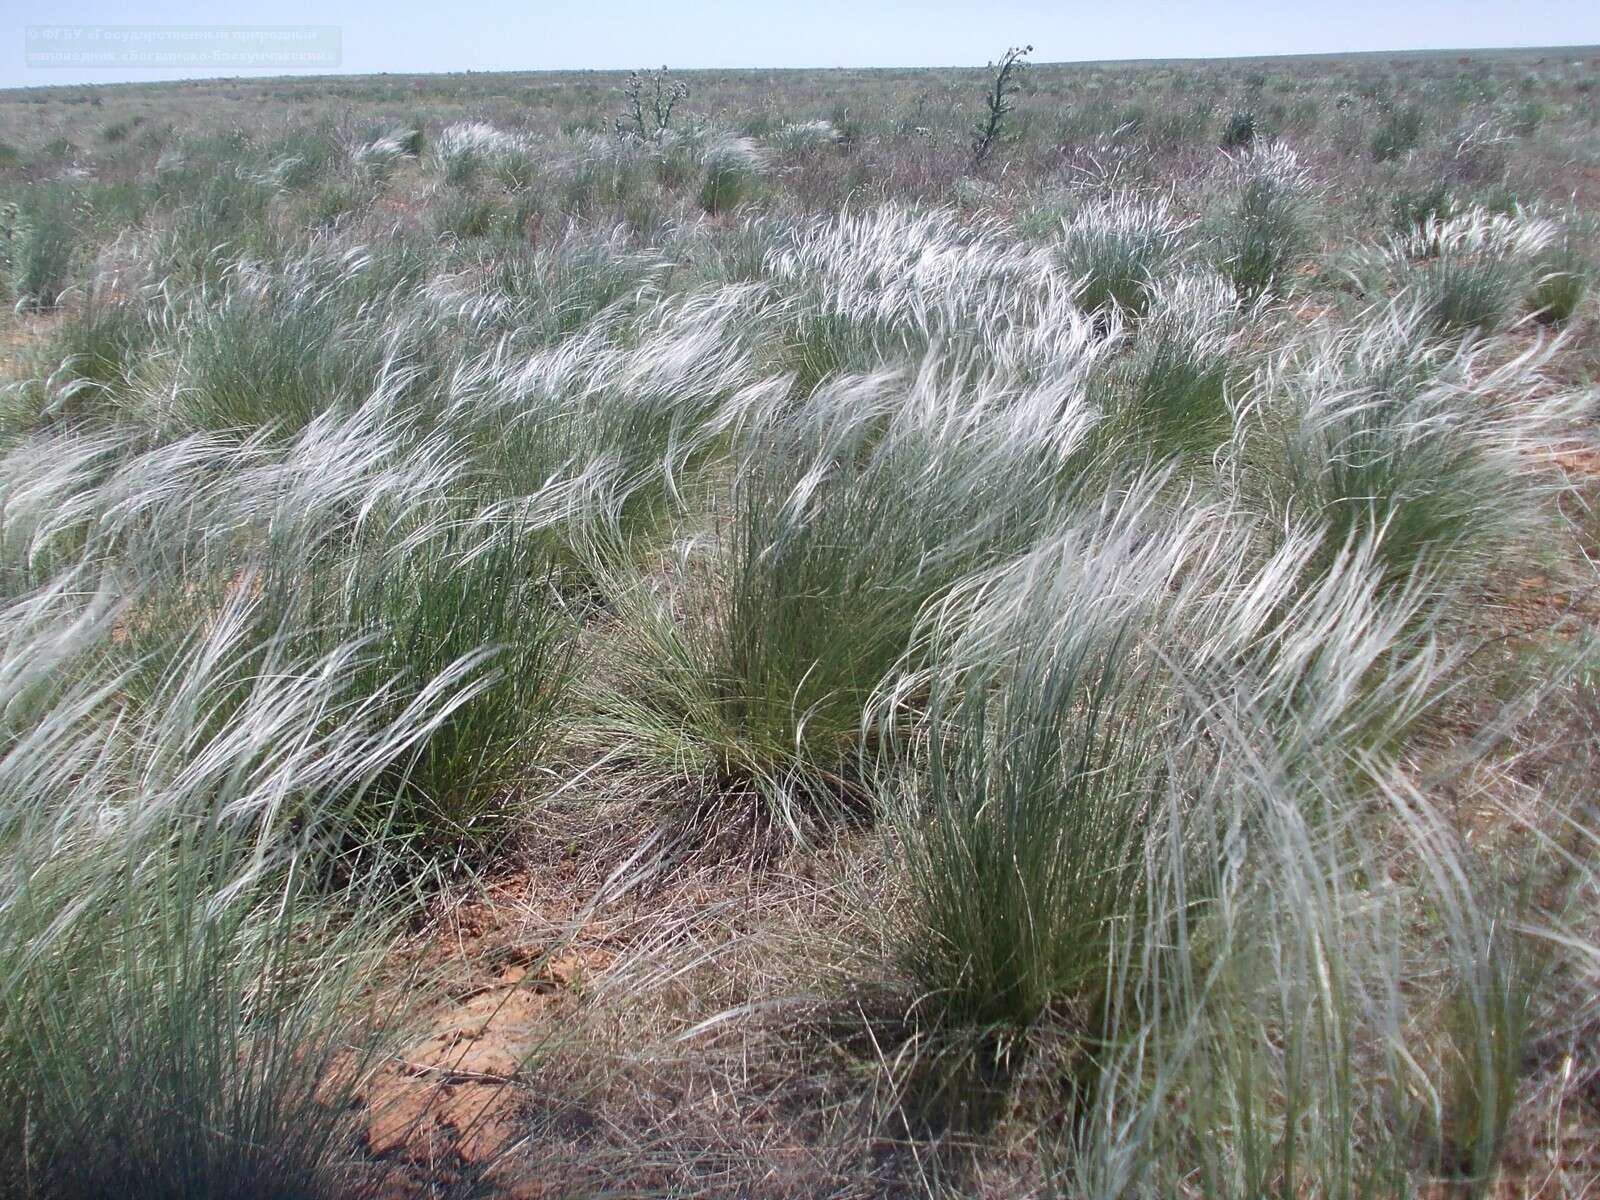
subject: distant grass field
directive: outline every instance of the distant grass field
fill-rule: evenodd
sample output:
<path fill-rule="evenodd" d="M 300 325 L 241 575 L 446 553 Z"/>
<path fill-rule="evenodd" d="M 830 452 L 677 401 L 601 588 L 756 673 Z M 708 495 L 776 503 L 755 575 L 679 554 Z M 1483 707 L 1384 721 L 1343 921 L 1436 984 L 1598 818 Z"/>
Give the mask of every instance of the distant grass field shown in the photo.
<path fill-rule="evenodd" d="M 515 74 L 234 80 L 0 91 L 0 956 L 0 1198 L 526 1196 L 1587 1197 L 1600 1177 L 1600 407 L 1600 47 L 1191 62 L 1029 65 L 998 83 L 984 69 Z"/>

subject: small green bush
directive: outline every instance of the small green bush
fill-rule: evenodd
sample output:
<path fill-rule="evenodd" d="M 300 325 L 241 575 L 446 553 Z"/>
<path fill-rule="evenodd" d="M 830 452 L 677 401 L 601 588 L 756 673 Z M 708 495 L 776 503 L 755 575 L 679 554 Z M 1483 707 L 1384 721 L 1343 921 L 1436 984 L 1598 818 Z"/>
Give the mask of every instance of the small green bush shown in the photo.
<path fill-rule="evenodd" d="M 1418 104 L 1387 105 L 1368 143 L 1372 158 L 1379 163 L 1397 159 L 1417 146 L 1421 140 L 1426 117 Z"/>
<path fill-rule="evenodd" d="M 34 184 L 24 192 L 19 203 L 6 213 L 0 213 L 0 260 L 4 265 L 6 284 L 15 302 L 23 309 L 42 312 L 56 307 L 69 284 L 80 247 L 81 208 L 78 194 L 59 184 Z"/>
<path fill-rule="evenodd" d="M 1219 144 L 1225 149 L 1233 150 L 1247 148 L 1255 141 L 1257 134 L 1257 123 L 1254 113 L 1248 110 L 1235 110 L 1229 114 L 1224 124 Z"/>

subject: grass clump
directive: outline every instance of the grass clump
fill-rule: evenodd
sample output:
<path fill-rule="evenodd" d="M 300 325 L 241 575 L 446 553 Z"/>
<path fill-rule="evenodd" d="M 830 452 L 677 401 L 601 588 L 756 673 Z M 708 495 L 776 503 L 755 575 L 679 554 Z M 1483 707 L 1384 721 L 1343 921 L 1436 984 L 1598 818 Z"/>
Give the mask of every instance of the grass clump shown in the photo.
<path fill-rule="evenodd" d="M 764 167 L 764 161 L 760 152 L 749 139 L 732 138 L 722 140 L 706 150 L 702 158 L 702 174 L 699 193 L 701 208 L 713 215 L 732 211 L 754 196 Z"/>
<path fill-rule="evenodd" d="M 730 508 L 707 548 L 687 552 L 664 594 L 641 591 L 624 606 L 613 699 L 601 699 L 600 736 L 659 781 L 692 781 L 691 794 L 753 799 L 759 821 L 785 835 L 802 834 L 818 816 L 867 803 L 858 746 L 880 736 L 868 718 L 868 700 L 909 648 L 918 613 L 971 571 L 1045 526 L 1073 494 L 1080 477 L 1068 466 L 1090 418 L 1084 408 L 1048 395 L 1007 403 L 1004 391 L 950 386 L 932 363 L 911 384 L 893 373 L 837 382 L 816 391 L 801 411 L 761 421 L 742 450 Z M 1012 438 L 1054 422 L 1048 442 L 1023 449 Z"/>
<path fill-rule="evenodd" d="M 1106 314 L 1117 312 L 1139 317 L 1146 311 L 1155 288 L 1184 249 L 1183 228 L 1163 199 L 1149 200 L 1122 193 L 1088 203 L 1063 224 L 1056 252 L 1062 272 L 1081 283 L 1077 301 L 1087 312 Z"/>
<path fill-rule="evenodd" d="M 1493 333 L 1510 321 L 1529 297 L 1537 301 L 1537 286 L 1533 277 L 1538 257 L 1554 239 L 1555 229 L 1549 222 L 1523 213 L 1495 214 L 1476 207 L 1448 220 L 1429 219 L 1411 237 L 1399 240 L 1389 251 L 1391 261 L 1412 260 L 1418 302 L 1438 332 L 1452 335 Z"/>
<path fill-rule="evenodd" d="M 933 658 L 925 794 L 915 794 L 899 819 L 908 904 L 899 938 L 903 967 L 931 1020 L 940 1026 L 1004 1030 L 1014 1036 L 1049 1019 L 1089 1037 L 1107 1018 L 1107 962 L 1121 926 L 1142 921 L 1146 846 L 1161 830 L 1168 763 L 1163 749 L 1165 720 L 1149 666 L 1136 652 L 1138 575 L 1163 572 L 1154 555 L 1136 551 L 1126 529 L 1100 543 L 1076 529 L 1047 542 L 1031 555 L 968 583 L 940 610 L 939 621 L 957 620 Z M 1070 571 L 1048 565 L 1070 560 Z"/>
<path fill-rule="evenodd" d="M 1236 423 L 1231 391 L 1244 377 L 1237 353 L 1239 320 L 1233 292 L 1226 280 L 1208 275 L 1183 275 L 1157 291 L 1145 319 L 1132 332 L 1130 350 L 1109 369 L 1103 384 L 1104 417 L 1095 434 L 1118 456 L 1128 461 L 1144 454 L 1154 463 L 1174 458 L 1204 463 L 1231 438 Z"/>
<path fill-rule="evenodd" d="M 1237 150 L 1247 148 L 1254 143 L 1257 137 L 1257 121 L 1255 115 L 1250 109 L 1232 111 L 1225 120 L 1219 142 L 1224 150 Z"/>
<path fill-rule="evenodd" d="M 56 365 L 49 377 L 50 414 L 80 417 L 92 412 L 109 411 L 130 386 L 130 377 L 152 338 L 147 312 L 138 301 L 108 301 L 91 293 L 82 303 L 72 307 L 54 333 L 49 350 L 49 360 Z"/>
<path fill-rule="evenodd" d="M 328 600 L 312 601 L 304 618 L 309 628 L 327 630 L 323 637 L 367 637 L 357 679 L 362 687 L 387 698 L 379 714 L 398 723 L 407 709 L 451 679 L 456 698 L 413 750 L 399 757 L 372 786 L 359 819 L 372 825 L 364 836 L 397 839 L 413 852 L 432 859 L 463 851 L 479 854 L 503 835 L 508 808 L 550 744 L 572 665 L 571 622 L 558 596 L 548 541 L 514 521 L 440 516 L 434 528 L 417 529 L 359 555 L 318 581 Z"/>
<path fill-rule="evenodd" d="M 325 410 L 352 411 L 388 376 L 419 382 L 430 344 L 427 326 L 397 317 L 410 282 L 412 265 L 405 255 L 373 255 L 358 247 L 338 254 L 313 249 L 267 270 L 251 258 L 239 258 L 222 268 L 219 293 L 205 287 L 175 294 L 171 318 L 176 352 L 163 362 L 164 373 L 152 376 L 133 403 L 151 424 L 187 431 L 271 432 L 289 437 Z"/>
<path fill-rule="evenodd" d="M 29 188 L 19 202 L 0 213 L 0 261 L 7 287 L 15 304 L 22 310 L 40 312 L 55 309 L 71 282 L 73 270 L 81 250 L 80 201 L 76 193 L 61 184 L 42 184 Z"/>
<path fill-rule="evenodd" d="M 110 632 L 109 613 L 64 628 L 78 644 L 54 661 L 78 669 L 16 727 L 0 764 L 7 866 L 0 880 L 0 999 L 0 1194 L 19 1197 L 163 1196 L 330 1197 L 365 1193 L 376 1181 L 356 1163 L 353 1092 L 384 1051 L 397 1013 L 362 995 L 365 973 L 381 957 L 406 906 L 401 897 L 353 884 L 336 900 L 314 894 L 329 829 L 411 731 L 366 723 L 361 698 L 348 688 L 349 647 L 318 662 L 295 663 L 273 648 L 257 655 L 238 639 L 250 617 L 237 603 L 176 658 L 147 705 L 129 704 L 90 671 Z M 28 686 L 16 655 L 39 653 L 38 633 L 14 606 L 6 612 L 6 687 Z M 291 801 L 305 820 L 297 837 L 278 817 Z M 218 722 L 218 703 L 235 717 Z"/>
<path fill-rule="evenodd" d="M 1389 205 L 1390 222 L 1395 233 L 1402 236 L 1417 235 L 1457 215 L 1460 206 L 1448 181 L 1440 179 L 1424 187 L 1399 189 L 1392 195 Z"/>
<path fill-rule="evenodd" d="M 1434 315 L 1425 308 L 1400 306 L 1378 315 L 1365 329 L 1340 335 L 1318 334 L 1258 379 L 1256 413 L 1272 432 L 1253 450 L 1268 511 L 1324 529 L 1327 556 L 1354 540 L 1374 537 L 1378 567 L 1387 586 L 1402 587 L 1422 577 L 1468 579 L 1478 576 L 1535 523 L 1537 489 L 1517 448 L 1529 444 L 1558 423 L 1568 401 L 1542 387 L 1542 351 L 1535 349 L 1491 369 L 1484 364 L 1482 347 L 1442 347 L 1431 337 Z M 1514 409 L 1493 399 L 1504 393 L 1528 398 Z"/>
<path fill-rule="evenodd" d="M 502 231 L 507 231 L 512 210 L 494 197 L 470 190 L 454 190 L 450 196 L 433 210 L 432 221 L 434 230 L 438 235 L 467 239 L 484 238 Z"/>
<path fill-rule="evenodd" d="M 431 144 L 432 163 L 446 184 L 456 187 L 469 187 L 486 174 L 509 181 L 524 181 L 532 176 L 532 147 L 524 136 L 497 128 L 484 122 L 463 122 L 450 125 L 443 129 Z M 404 153 L 403 143 L 397 143 L 397 148 Z"/>
<path fill-rule="evenodd" d="M 1282 146 L 1259 147 L 1238 160 L 1238 196 L 1221 221 L 1218 237 L 1218 250 L 1221 266 L 1241 298 L 1251 300 L 1283 290 L 1293 270 L 1305 259 L 1312 247 L 1305 204 L 1308 181 L 1293 152 Z"/>
<path fill-rule="evenodd" d="M 1569 240 L 1555 245 L 1537 257 L 1534 264 L 1535 278 L 1525 307 L 1542 323 L 1557 324 L 1569 321 L 1576 312 L 1587 292 L 1590 274 L 1590 262 L 1573 247 Z"/>
<path fill-rule="evenodd" d="M 1421 141 L 1425 123 L 1425 115 L 1422 109 L 1414 104 L 1386 105 L 1369 141 L 1369 151 L 1374 161 L 1382 163 L 1399 158 L 1417 146 Z"/>

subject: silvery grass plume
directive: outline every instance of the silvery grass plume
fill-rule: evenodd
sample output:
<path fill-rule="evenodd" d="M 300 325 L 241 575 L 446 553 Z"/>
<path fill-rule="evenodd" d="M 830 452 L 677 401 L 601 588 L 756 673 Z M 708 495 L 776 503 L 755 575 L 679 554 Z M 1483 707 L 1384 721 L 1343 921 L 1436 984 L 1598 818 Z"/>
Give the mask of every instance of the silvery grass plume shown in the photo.
<path fill-rule="evenodd" d="M 1152 151 L 1149 146 L 1129 140 L 1125 135 L 1132 130 L 1125 124 L 1111 131 L 1098 133 L 1086 144 L 1075 147 L 1064 174 L 1063 183 L 1068 189 L 1089 192 L 1106 192 L 1123 191 L 1149 186 L 1155 173 Z"/>
<path fill-rule="evenodd" d="M 421 143 L 422 132 L 416 127 L 395 127 L 369 142 L 363 143 L 352 152 L 358 157 L 371 156 L 388 161 L 416 154 Z"/>
<path fill-rule="evenodd" d="M 788 323 L 786 360 L 794 369 L 802 392 L 838 372 L 873 370 L 887 362 L 919 362 L 934 343 L 978 353 L 1028 331 L 1047 329 L 1071 307 L 1071 283 L 1044 250 L 1020 244 L 992 220 L 973 221 L 946 210 L 922 212 L 887 206 L 808 225 L 768 253 L 767 274 L 793 307 Z"/>
<path fill-rule="evenodd" d="M 618 227 L 589 234 L 572 234 L 552 244 L 509 252 L 482 253 L 463 269 L 445 271 L 428 280 L 428 298 L 465 325 L 475 340 L 508 336 L 518 349 L 535 349 L 597 326 L 607 327 L 622 316 L 645 312 L 662 299 L 676 261 L 658 248 L 630 248 L 626 230 Z"/>
<path fill-rule="evenodd" d="M 18 596 L 43 584 L 80 560 L 84 525 L 94 517 L 94 485 L 117 459 L 124 439 L 114 434 L 36 434 L 21 441 L 0 460 L 0 570 L 6 598 Z"/>
<path fill-rule="evenodd" d="M 710 140 L 700 155 L 702 174 L 700 189 L 700 202 L 706 212 L 713 215 L 733 210 L 751 197 L 757 183 L 768 167 L 766 155 L 752 139 L 729 135 L 721 135 Z"/>
<path fill-rule="evenodd" d="M 76 597 L 85 575 L 76 571 L 0 612 L 0 706 L 14 721 L 0 755 L 0 807 L 6 866 L 0 873 L 0 1161 L 0 1193 L 55 1196 L 211 1194 L 326 1196 L 361 1194 L 374 1182 L 355 1170 L 352 1093 L 380 1060 L 399 1014 L 393 1003 L 374 998 L 367 979 L 411 904 L 370 876 L 329 875 L 346 821 L 377 777 L 416 750 L 471 694 L 463 669 L 435 679 L 386 720 L 386 694 L 357 686 L 358 642 L 300 659 L 282 638 L 258 642 L 253 601 L 244 588 L 169 663 L 148 695 L 105 657 L 119 636 L 116 604 Z M 60 669 L 45 693 L 33 666 L 43 649 Z M 76 605 L 80 614 L 63 621 L 62 602 Z"/>
<path fill-rule="evenodd" d="M 195 437 L 106 459 L 93 444 L 63 436 L 57 449 L 74 451 L 77 492 L 46 515 L 37 511 L 44 494 L 24 476 L 8 531 L 7 576 L 17 588 L 36 577 L 54 545 L 89 569 L 105 572 L 124 604 L 114 656 L 129 674 L 124 689 L 152 690 L 195 635 L 248 596 L 256 643 L 284 642 L 300 655 L 322 653 L 351 638 L 367 638 L 367 652 L 346 673 L 391 709 L 403 708 L 455 671 L 472 693 L 372 790 L 362 819 L 373 833 L 402 833 L 424 855 L 478 847 L 493 837 L 508 789 L 544 750 L 568 676 L 572 623 L 558 591 L 557 529 L 570 519 L 571 486 L 557 486 L 507 502 L 483 498 L 459 432 L 424 428 L 381 391 L 348 417 L 323 413 L 292 442 Z"/>
<path fill-rule="evenodd" d="M 602 559 L 653 528 L 671 511 L 682 506 L 696 467 L 740 413 L 772 404 L 783 382 L 762 378 L 754 353 L 764 290 L 750 285 L 705 290 L 657 304 L 635 319 L 617 308 L 576 335 L 531 355 L 518 355 L 509 344 L 462 364 L 455 376 L 444 423 L 486 450 L 484 462 L 502 496 L 534 495 L 557 483 L 569 489 L 571 546 L 582 557 Z"/>
<path fill-rule="evenodd" d="M 407 380 L 420 388 L 435 377 L 448 344 L 437 324 L 409 298 L 421 277 L 418 262 L 404 254 L 382 254 L 336 243 L 316 243 L 304 252 L 270 266 L 250 258 L 236 259 L 223 268 L 215 287 L 165 289 L 166 301 L 156 318 L 161 345 L 122 402 L 140 420 L 160 430 L 270 431 L 291 436 L 323 410 L 355 408 L 381 380 L 389 388 Z"/>
<path fill-rule="evenodd" d="M 1242 153 L 1224 156 L 1223 180 L 1234 196 L 1219 216 L 1214 248 L 1222 271 L 1228 276 L 1241 300 L 1250 301 L 1286 290 L 1292 273 L 1314 249 L 1308 210 L 1315 197 L 1313 177 L 1293 149 L 1280 142 L 1256 143 Z"/>
<path fill-rule="evenodd" d="M 378 397 L 349 419 L 322 421 L 284 456 L 240 472 L 213 508 L 212 546 L 232 529 L 234 562 L 263 562 L 254 572 L 263 609 L 310 648 L 358 635 L 372 639 L 357 681 L 404 702 L 465 662 L 474 693 L 374 793 L 368 821 L 403 833 L 423 854 L 481 846 L 498 834 L 505 796 L 545 751 L 570 668 L 571 618 L 559 593 L 556 531 L 568 518 L 571 490 L 557 485 L 512 501 L 484 496 L 458 431 L 445 428 L 422 434 Z M 237 587 L 225 569 L 224 587 Z"/>
<path fill-rule="evenodd" d="M 1140 316 L 1148 309 L 1154 291 L 1188 249 L 1186 234 L 1193 224 L 1176 216 L 1167 198 L 1130 192 L 1114 192 L 1087 200 L 1063 224 L 1053 247 L 1059 270 L 1074 282 L 1075 300 L 1086 312 Z"/>
<path fill-rule="evenodd" d="M 369 185 L 381 184 L 406 159 L 414 156 L 421 141 L 421 133 L 413 129 L 394 129 L 370 141 L 362 142 L 351 148 L 348 155 L 349 163 L 357 178 Z"/>
<path fill-rule="evenodd" d="M 1279 188 L 1308 197 L 1315 189 L 1315 178 L 1309 167 L 1301 161 L 1299 153 L 1285 141 L 1257 141 L 1241 151 L 1224 154 L 1224 172 L 1238 183 L 1243 184 L 1253 181 L 1267 181 Z"/>
<path fill-rule="evenodd" d="M 836 144 L 841 138 L 840 132 L 832 122 L 826 119 L 814 119 L 806 121 L 787 123 L 772 134 L 770 139 L 775 149 L 784 154 L 795 154 Z"/>
<path fill-rule="evenodd" d="M 482 169 L 500 172 L 519 170 L 529 162 L 534 151 L 532 140 L 523 134 L 502 130 L 484 122 L 458 122 L 444 128 L 429 147 L 429 159 L 439 173 L 450 183 L 466 182 Z"/>
<path fill-rule="evenodd" d="M 1510 321 L 1533 290 L 1542 268 L 1538 257 L 1554 243 L 1560 230 L 1553 221 L 1519 210 L 1514 213 L 1491 213 L 1478 206 L 1449 217 L 1430 212 L 1417 229 L 1395 238 L 1367 265 L 1407 287 L 1435 330 L 1443 334 L 1493 333 Z"/>
<path fill-rule="evenodd" d="M 1260 304 L 1241 309 L 1230 282 L 1215 273 L 1186 270 L 1153 287 L 1148 295 L 1144 317 L 1107 340 L 1127 350 L 1108 359 L 1096 389 L 1105 413 L 1098 432 L 1108 449 L 1130 463 L 1146 457 L 1153 464 L 1175 459 L 1194 465 L 1206 465 L 1229 443 L 1241 414 L 1243 385 L 1248 381 L 1253 356 L 1244 345 L 1270 340 L 1276 332 Z"/>
<path fill-rule="evenodd" d="M 436 507 L 459 483 L 464 464 L 447 439 L 417 436 L 381 391 L 351 415 L 321 414 L 287 444 L 261 435 L 244 439 L 199 433 L 154 446 L 129 445 L 125 434 L 37 433 L 0 461 L 0 549 L 7 578 L 33 587 L 57 569 L 79 561 L 191 588 L 257 554 L 296 565 L 380 522 L 404 523 L 396 514 Z"/>
<path fill-rule="evenodd" d="M 1493 916 L 1500 897 L 1475 893 L 1467 848 L 1395 769 L 1394 749 L 1409 723 L 1446 688 L 1454 659 L 1437 648 L 1426 580 L 1398 593 L 1384 588 L 1375 536 L 1351 542 L 1312 591 L 1301 586 L 1320 545 L 1314 530 L 1295 535 L 1264 565 L 1250 548 L 1256 539 L 1223 509 L 1169 505 L 1166 481 L 1156 476 L 1130 482 L 1030 551 L 971 579 L 924 613 L 921 655 L 879 693 L 879 720 L 925 767 L 889 775 L 901 783 L 892 839 L 904 878 L 893 916 L 916 1021 L 954 1037 L 969 1029 L 1024 1047 L 1040 1033 L 1058 1050 L 1078 1119 L 1060 1185 L 1095 1196 L 1164 1195 L 1189 1184 L 1210 1196 L 1305 1184 L 1336 1195 L 1358 1185 L 1406 1195 L 1414 1135 L 1434 1138 L 1426 1169 L 1489 1171 L 1504 1113 L 1480 1118 L 1478 1101 L 1501 1093 L 1517 1059 L 1503 1051 L 1522 987 Z M 1414 1028 L 1442 1003 L 1458 1004 L 1465 1032 L 1456 1044 L 1426 1044 Z M 1444 912 L 1440 936 L 1419 935 L 1408 914 L 1432 902 Z M 1443 966 L 1426 989 L 1402 988 L 1421 960 Z M 1434 1081 L 1463 1079 L 1454 1101 Z"/>
<path fill-rule="evenodd" d="M 1109 972 L 1126 995 L 1096 1074 L 1090 1118 L 1075 1133 L 1059 1190 L 1092 1196 L 1165 1195 L 1185 1186 L 1206 1197 L 1285 1189 L 1399 1197 L 1442 1177 L 1477 1195 L 1493 1184 L 1522 1065 L 1538 957 L 1516 927 L 1516 902 L 1435 802 L 1382 760 L 1368 761 L 1308 729 L 1285 757 L 1260 741 L 1246 687 L 1206 726 L 1229 765 L 1190 806 L 1183 825 L 1200 852 L 1152 859 L 1147 868 L 1148 917 L 1129 926 Z M 1428 669 L 1437 687 L 1447 659 Z"/>
<path fill-rule="evenodd" d="M 1251 385 L 1247 419 L 1240 422 L 1231 455 L 1243 501 L 1282 523 L 1324 529 L 1326 558 L 1348 542 L 1373 534 L 1385 580 L 1403 588 L 1421 573 L 1438 583 L 1482 579 L 1498 556 L 1539 525 L 1540 501 L 1553 482 L 1540 468 L 1537 448 L 1552 439 L 1575 414 L 1576 397 L 1548 383 L 1543 372 L 1556 345 L 1535 343 L 1507 357 L 1495 343 L 1442 344 L 1431 337 L 1432 318 L 1424 307 L 1403 299 L 1372 311 L 1351 329 L 1314 328 L 1266 364 Z"/>
<path fill-rule="evenodd" d="M 1043 536 L 1083 494 L 1099 488 L 1103 472 L 1083 452 L 1095 412 L 1070 377 L 1027 389 L 932 354 L 914 377 L 892 369 L 824 384 L 801 404 L 754 413 L 736 431 L 737 472 L 731 495 L 705 539 L 686 546 L 663 580 L 645 579 L 622 599 L 613 661 L 607 660 L 594 735 L 622 752 L 658 790 L 738 800 L 756 821 L 787 836 L 803 834 L 818 817 L 867 802 L 858 754 L 867 700 L 905 652 L 919 613 L 969 574 Z"/>

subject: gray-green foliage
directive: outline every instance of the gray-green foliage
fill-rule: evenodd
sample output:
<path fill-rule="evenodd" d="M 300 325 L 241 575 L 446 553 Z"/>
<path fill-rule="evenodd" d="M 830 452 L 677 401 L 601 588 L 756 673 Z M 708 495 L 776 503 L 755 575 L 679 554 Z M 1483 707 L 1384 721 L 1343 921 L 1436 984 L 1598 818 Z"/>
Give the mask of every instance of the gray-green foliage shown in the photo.
<path fill-rule="evenodd" d="M 61 184 L 39 184 L 27 190 L 19 201 L 0 210 L 0 269 L 13 302 L 24 308 L 39 311 L 54 308 L 72 281 L 73 268 L 83 249 L 79 229 L 82 217 L 79 195 L 71 188 Z"/>
<path fill-rule="evenodd" d="M 250 600 L 235 598 L 210 631 L 188 640 L 146 700 L 120 693 L 108 642 L 118 608 L 103 595 L 87 605 L 73 591 L 82 580 L 67 576 L 7 607 L 2 664 L 11 725 L 0 765 L 0 834 L 7 848 L 0 919 L 0 1099 L 0 1193 L 22 1197 L 222 1195 L 272 1197 L 349 1195 L 371 1182 L 355 1169 L 351 1092 L 377 1063 L 398 1012 L 358 1001 L 363 974 L 379 959 L 406 904 L 402 896 L 353 880 L 330 894 L 321 884 L 347 807 L 394 758 L 428 729 L 428 704 L 411 707 L 399 725 L 385 726 L 353 684 L 359 648 L 348 644 L 319 659 L 294 660 L 281 644 L 252 645 Z"/>
<path fill-rule="evenodd" d="M 902 1064 L 953 1045 L 993 1050 L 984 1077 L 999 1087 L 1031 1146 L 1053 1143 L 1046 1188 L 1076 1195 L 1413 1195 L 1429 1178 L 1483 1193 L 1504 1156 L 1534 1045 L 1564 1046 L 1542 999 L 1545 981 L 1580 990 L 1593 937 L 1555 924 L 1539 856 L 1564 856 L 1567 879 L 1593 880 L 1582 814 L 1512 863 L 1478 855 L 1442 803 L 1414 738 L 1460 678 L 1466 600 L 1553 529 L 1537 449 L 1569 427 L 1555 345 L 1504 336 L 1522 316 L 1568 322 L 1584 294 L 1583 237 L 1515 206 L 1501 138 L 1431 142 L 1433 119 L 1378 128 L 1386 157 L 1442 163 L 1438 185 L 1372 165 L 1376 120 L 1412 99 L 1360 64 L 1321 132 L 1289 75 L 1217 77 L 1164 67 L 1167 91 L 1095 99 L 1039 67 L 1039 98 L 999 79 L 995 119 L 1028 107 L 1015 165 L 959 184 L 964 119 L 939 94 L 838 105 L 831 123 L 773 106 L 731 126 L 642 127 L 616 138 L 579 101 L 594 81 L 552 83 L 561 126 L 519 107 L 514 126 L 493 103 L 423 139 L 407 94 L 339 123 L 94 144 L 119 156 L 105 179 L 54 162 L 73 144 L 28 153 L 69 174 L 8 190 L 7 280 L 26 342 L 0 456 L 0 1195 L 359 1195 L 349 1100 L 391 1028 L 387 951 L 418 890 L 455 865 L 487 866 L 503 837 L 541 836 L 537 805 L 591 789 L 664 807 L 673 845 L 722 836 L 828 837 L 837 813 L 877 826 L 850 969 L 901 1002 L 872 1059 L 895 1095 Z M 1391 240 L 1311 254 L 1350 231 L 1346 168 L 1362 179 Z"/>
<path fill-rule="evenodd" d="M 1306 258 L 1312 247 L 1306 208 L 1307 179 L 1293 152 L 1282 146 L 1272 145 L 1255 148 L 1239 158 L 1236 170 L 1238 192 L 1223 214 L 1218 231 L 1218 252 L 1221 266 L 1242 298 L 1249 299 L 1284 290 L 1291 272 Z"/>
<path fill-rule="evenodd" d="M 1437 571 L 1454 578 L 1472 578 L 1537 519 L 1538 482 L 1529 475 L 1525 447 L 1558 426 L 1568 406 L 1558 392 L 1539 393 L 1540 350 L 1532 350 L 1500 367 L 1487 366 L 1482 348 L 1440 347 L 1428 337 L 1433 314 L 1427 308 L 1402 306 L 1377 311 L 1364 329 L 1310 341 L 1284 362 L 1260 376 L 1254 411 L 1262 427 L 1243 442 L 1268 511 L 1322 527 L 1329 557 L 1349 541 L 1376 535 L 1375 555 L 1386 582 L 1399 587 Z M 1527 401 L 1516 410 L 1498 405 L 1492 398 L 1514 379 Z"/>
<path fill-rule="evenodd" d="M 780 824 L 796 831 L 840 805 L 860 805 L 865 793 L 856 745 L 877 742 L 867 701 L 909 649 L 918 614 L 977 568 L 1028 543 L 1091 477 L 1087 462 L 1077 463 L 1089 418 L 1080 396 L 1012 391 L 987 380 L 955 384 L 928 364 L 914 379 L 892 373 L 842 380 L 818 390 L 799 412 L 758 416 L 739 446 L 738 474 L 709 546 L 688 548 L 665 597 L 643 589 L 624 606 L 627 623 L 615 699 L 601 701 L 603 737 L 660 778 L 688 777 L 710 788 L 751 792 Z"/>
<path fill-rule="evenodd" d="M 1144 314 L 1154 291 L 1184 250 L 1184 227 L 1164 200 L 1148 200 L 1126 194 L 1113 194 L 1087 204 L 1064 223 L 1056 251 L 1061 270 L 1079 283 L 1079 302 L 1087 311 L 1101 313 L 1116 311 L 1137 316 Z"/>

